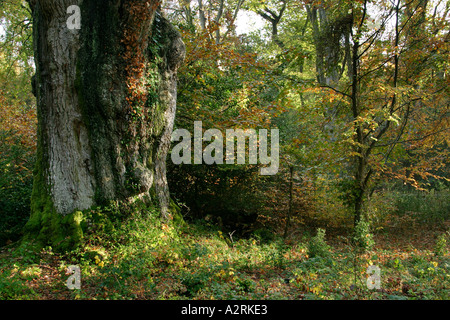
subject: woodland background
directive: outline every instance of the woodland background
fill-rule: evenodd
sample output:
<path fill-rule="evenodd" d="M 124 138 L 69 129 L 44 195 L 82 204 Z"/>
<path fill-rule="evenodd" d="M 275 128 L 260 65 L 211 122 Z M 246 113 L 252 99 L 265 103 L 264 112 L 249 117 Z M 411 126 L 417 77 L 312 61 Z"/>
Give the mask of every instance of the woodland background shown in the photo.
<path fill-rule="evenodd" d="M 411 299 L 449 299 L 450 277 L 448 243 L 450 234 L 449 125 L 449 20 L 450 2 L 437 0 L 359 1 L 333 0 L 316 1 L 202 0 L 164 1 L 162 11 L 180 32 L 186 47 L 186 60 L 178 73 L 178 101 L 175 127 L 193 130 L 193 121 L 202 120 L 204 128 L 226 129 L 231 128 L 278 128 L 280 132 L 280 169 L 276 176 L 259 176 L 257 165 L 174 165 L 168 160 L 168 176 L 171 195 L 181 209 L 184 221 L 174 225 L 163 224 L 152 210 L 144 209 L 121 223 L 106 225 L 91 235 L 80 248 L 68 253 L 56 253 L 49 247 L 36 253 L 31 244 L 20 243 L 23 227 L 29 218 L 37 126 L 35 100 L 30 86 L 34 70 L 30 11 L 25 1 L 1 0 L 0 5 L 0 240 L 0 299 Z M 71 263 L 82 267 L 83 289 L 71 291 L 65 285 L 66 269 Z M 371 291 L 366 285 L 368 265 L 381 267 L 381 289 Z M 244 15 L 261 22 L 251 32 L 236 34 L 236 27 Z M 122 216 L 127 209 L 110 207 L 98 215 Z"/>

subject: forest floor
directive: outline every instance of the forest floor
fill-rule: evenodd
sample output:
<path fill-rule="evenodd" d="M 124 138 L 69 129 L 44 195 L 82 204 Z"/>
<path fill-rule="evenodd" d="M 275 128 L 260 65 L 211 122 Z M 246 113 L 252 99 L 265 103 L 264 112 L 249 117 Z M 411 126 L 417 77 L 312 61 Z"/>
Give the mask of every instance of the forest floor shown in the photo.
<path fill-rule="evenodd" d="M 83 246 L 72 252 L 65 254 L 54 253 L 50 246 L 36 253 L 31 244 L 13 245 L 0 249 L 0 299 L 67 300 L 134 299 L 163 300 L 176 299 L 227 300 L 231 299 L 288 300 L 315 299 L 355 300 L 370 299 L 450 299 L 450 257 L 447 243 L 437 243 L 437 239 L 448 230 L 448 224 L 434 227 L 418 226 L 414 228 L 383 230 L 374 234 L 375 246 L 364 252 L 351 245 L 346 234 L 328 234 L 327 239 L 326 255 L 311 257 L 309 250 L 310 236 L 266 241 L 257 238 L 235 239 L 207 224 L 187 224 L 176 228 L 162 223 L 154 217 L 133 217 L 128 223 L 108 234 L 92 236 Z M 69 290 L 67 283 L 70 276 L 67 272 L 68 265 L 78 265 L 81 270 L 81 289 Z M 375 279 L 376 274 L 367 274 L 370 265 L 379 267 L 380 287 L 370 288 L 368 277 Z"/>

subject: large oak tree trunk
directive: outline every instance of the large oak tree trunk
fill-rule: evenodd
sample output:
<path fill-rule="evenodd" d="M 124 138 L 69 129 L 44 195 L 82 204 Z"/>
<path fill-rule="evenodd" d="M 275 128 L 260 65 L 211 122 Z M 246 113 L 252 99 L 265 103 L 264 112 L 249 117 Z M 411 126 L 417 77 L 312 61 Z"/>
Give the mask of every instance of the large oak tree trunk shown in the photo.
<path fill-rule="evenodd" d="M 170 24 L 157 10 L 160 1 L 152 0 L 29 0 L 33 12 L 34 44 L 36 71 L 34 83 L 38 109 L 38 150 L 32 199 L 32 211 L 30 219 L 25 228 L 25 236 L 37 239 L 40 243 L 68 246 L 80 239 L 80 211 L 96 206 L 106 205 L 111 201 L 152 201 L 160 207 L 163 218 L 170 218 L 168 189 L 165 174 L 165 166 L 176 107 L 176 72 L 185 55 L 184 45 L 179 35 Z M 68 29 L 67 20 L 72 16 L 66 10 L 72 5 L 77 5 L 81 10 L 81 29 Z"/>

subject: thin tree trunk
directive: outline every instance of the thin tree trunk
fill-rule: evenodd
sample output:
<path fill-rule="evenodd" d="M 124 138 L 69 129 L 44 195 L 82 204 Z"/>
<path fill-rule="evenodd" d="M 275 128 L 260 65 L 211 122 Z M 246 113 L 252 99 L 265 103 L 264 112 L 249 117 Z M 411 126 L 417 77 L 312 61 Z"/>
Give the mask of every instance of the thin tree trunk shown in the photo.
<path fill-rule="evenodd" d="M 289 205 L 287 218 L 284 233 L 284 237 L 286 240 L 288 233 L 288 231 L 290 226 L 292 214 L 293 204 L 293 178 L 294 168 L 292 165 L 290 168 L 289 166 L 290 174 L 289 194 Z"/>
<path fill-rule="evenodd" d="M 203 31 L 207 30 L 206 29 L 206 18 L 205 16 L 203 4 L 202 0 L 198 0 L 199 10 L 199 17 L 201 29 Z"/>

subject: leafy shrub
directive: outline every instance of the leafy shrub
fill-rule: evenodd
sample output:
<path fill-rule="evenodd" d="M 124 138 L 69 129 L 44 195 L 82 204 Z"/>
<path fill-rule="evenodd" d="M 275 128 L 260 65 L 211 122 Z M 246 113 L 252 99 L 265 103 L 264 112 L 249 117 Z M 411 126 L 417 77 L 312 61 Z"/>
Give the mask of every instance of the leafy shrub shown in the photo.
<path fill-rule="evenodd" d="M 200 272 L 189 273 L 191 272 L 185 272 L 185 273 L 182 277 L 182 284 L 186 287 L 186 291 L 185 293 L 188 297 L 192 297 L 196 295 L 198 291 L 205 287 L 207 283 L 211 282 L 210 281 L 210 277 L 211 275 L 206 272 L 202 271 L 198 271 Z"/>
<path fill-rule="evenodd" d="M 352 239 L 354 244 L 357 248 L 361 249 L 364 251 L 370 250 L 374 245 L 375 243 L 373 237 L 373 236 L 370 232 L 370 223 L 364 219 L 361 219 L 356 226 L 354 230 L 353 237 Z"/>
<path fill-rule="evenodd" d="M 184 246 L 181 249 L 182 258 L 183 257 L 190 261 L 192 261 L 196 259 L 206 255 L 210 253 L 209 249 L 207 247 L 197 243 L 192 244 L 194 245 Z"/>
<path fill-rule="evenodd" d="M 13 268 L 13 270 L 8 272 L 8 274 L 2 275 L 0 278 L 0 300 L 10 300 L 29 299 L 33 299 L 33 295 L 36 295 L 33 289 L 28 287 L 24 281 L 17 276 L 16 269 L 17 268 Z"/>
<path fill-rule="evenodd" d="M 247 293 L 253 292 L 255 289 L 255 285 L 251 278 L 250 278 L 247 276 L 242 275 L 241 277 L 237 278 L 236 282 L 239 289 L 244 292 Z"/>
<path fill-rule="evenodd" d="M 319 228 L 317 230 L 317 234 L 313 237 L 310 240 L 308 244 L 308 255 L 311 257 L 325 257 L 329 255 L 330 246 L 326 243 L 325 236 L 325 229 Z"/>
<path fill-rule="evenodd" d="M 288 248 L 281 239 L 278 239 L 267 246 L 266 252 L 267 256 L 266 258 L 268 265 L 271 265 L 275 267 L 284 267 L 286 260 L 284 256 Z"/>

